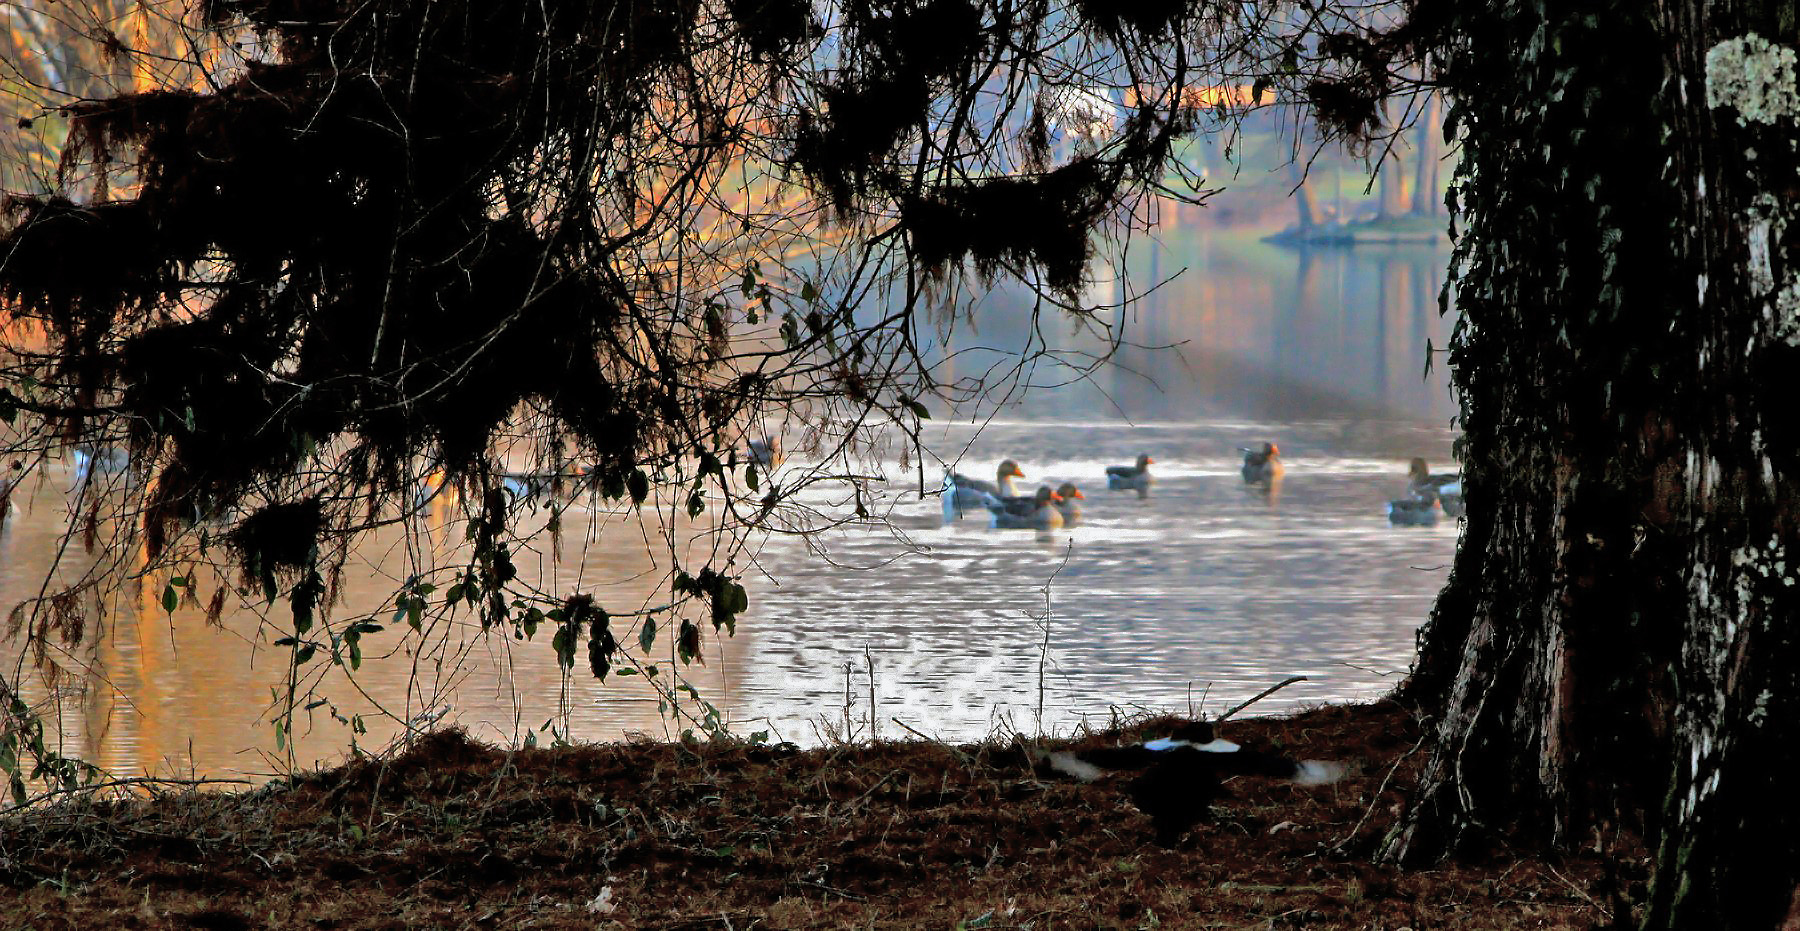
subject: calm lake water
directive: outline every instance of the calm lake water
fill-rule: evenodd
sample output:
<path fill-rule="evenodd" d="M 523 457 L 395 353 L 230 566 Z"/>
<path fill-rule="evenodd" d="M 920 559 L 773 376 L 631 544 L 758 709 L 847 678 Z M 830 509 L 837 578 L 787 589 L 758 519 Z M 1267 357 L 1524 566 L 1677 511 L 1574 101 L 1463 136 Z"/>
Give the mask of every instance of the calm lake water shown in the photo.
<path fill-rule="evenodd" d="M 1017 459 L 1029 476 L 1022 488 L 1072 479 L 1088 493 L 1082 526 L 1049 533 L 990 530 L 976 517 L 945 525 L 937 497 L 920 498 L 917 466 L 888 461 L 871 508 L 887 520 L 847 526 L 811 540 L 779 535 L 755 542 L 744 565 L 752 606 L 731 638 L 705 639 L 706 666 L 678 667 L 665 631 L 652 651 L 725 714 L 733 730 L 807 743 L 842 734 L 906 737 L 902 724 L 930 736 L 968 740 L 1002 729 L 1063 731 L 1116 714 L 1187 709 L 1216 713 L 1293 674 L 1310 677 L 1257 705 L 1261 713 L 1379 694 L 1398 681 L 1453 554 L 1458 527 L 1390 528 L 1383 505 L 1405 489 L 1405 461 L 1418 455 L 1448 469 L 1453 409 L 1441 365 L 1425 378 L 1426 344 L 1442 348 L 1450 329 L 1435 308 L 1445 250 L 1402 248 L 1299 254 L 1253 241 L 1172 228 L 1132 260 L 1137 283 L 1176 276 L 1129 315 L 1133 342 L 1179 350 L 1123 349 L 1115 367 L 1086 382 L 1029 393 L 969 423 L 940 412 L 925 439 L 931 453 L 971 475 L 989 476 L 1000 458 Z M 5 647 L 10 677 L 61 718 L 66 749 L 119 771 L 219 775 L 276 770 L 271 694 L 287 674 L 282 619 L 239 610 L 213 630 L 194 607 L 163 613 L 156 580 L 124 594 L 80 647 L 51 655 L 70 675 L 53 687 L 31 674 L 17 644 Z M 463 615 L 404 638 L 393 628 L 364 639 L 365 662 L 353 680 L 331 674 L 298 724 L 301 764 L 340 759 L 352 742 L 379 747 L 398 727 L 383 715 L 460 723 L 485 740 L 519 741 L 552 718 L 575 739 L 605 740 L 636 732 L 662 737 L 684 728 L 638 680 L 560 676 L 544 630 L 534 643 L 483 634 Z M 560 553 L 547 540 L 520 561 L 525 578 L 634 608 L 663 598 L 665 564 L 636 518 L 577 506 L 565 514 Z M 67 467 L 31 485 L 25 507 L 0 533 L 0 605 L 37 593 L 67 525 Z M 394 534 L 369 541 L 347 572 L 338 624 L 381 610 L 410 565 L 408 547 L 444 545 Z M 1016 349 L 1031 332 L 1020 302 L 1000 293 L 984 300 L 977 330 L 959 330 L 952 348 Z M 1272 496 L 1246 490 L 1236 449 L 1267 440 L 1280 444 L 1289 473 Z M 1148 496 L 1104 491 L 1104 468 L 1149 452 L 1157 480 Z M 848 493 L 808 490 L 802 503 L 847 509 Z M 361 715 L 369 733 L 358 736 L 332 715 Z M 926 491 L 936 491 L 936 463 L 927 469 Z M 799 455 L 775 479 L 806 464 Z"/>

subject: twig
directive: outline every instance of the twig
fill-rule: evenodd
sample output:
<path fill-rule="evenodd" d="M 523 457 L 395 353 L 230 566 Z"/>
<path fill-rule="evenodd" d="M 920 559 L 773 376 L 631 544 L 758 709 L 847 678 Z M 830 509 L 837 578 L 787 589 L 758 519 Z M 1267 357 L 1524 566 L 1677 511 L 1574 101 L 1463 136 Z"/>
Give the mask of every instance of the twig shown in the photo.
<path fill-rule="evenodd" d="M 1339 852 L 1349 841 L 1353 839 L 1367 821 L 1370 815 L 1380 803 L 1380 797 L 1386 789 L 1403 762 L 1420 748 L 1430 736 L 1429 730 L 1421 735 L 1418 741 L 1394 762 L 1371 798 L 1371 803 L 1348 833 L 1342 839 L 1331 845 L 1330 850 L 1334 853 Z"/>
<path fill-rule="evenodd" d="M 877 712 L 875 676 L 871 652 L 866 641 L 864 647 L 865 659 L 869 683 L 869 704 L 868 713 L 871 743 L 878 739 L 878 716 Z"/>
<path fill-rule="evenodd" d="M 973 762 L 972 758 L 957 748 L 939 739 L 926 734 L 912 727 L 894 716 L 892 721 L 914 735 L 928 742 L 941 747 L 954 755 L 965 764 L 969 764 Z"/>
<path fill-rule="evenodd" d="M 1050 626 L 1052 615 L 1051 588 L 1056 578 L 1066 566 L 1072 554 L 1074 540 L 1071 538 L 1066 546 L 1064 556 L 1042 586 L 1044 609 L 1041 625 L 1043 632 L 1037 675 L 1037 688 L 1036 729 L 1039 734 L 1043 734 L 1043 719 L 1045 699 L 1045 678 L 1051 631 Z"/>
<path fill-rule="evenodd" d="M 255 785 L 255 781 L 250 779 L 219 777 L 184 778 L 132 777 L 74 787 L 52 789 L 30 799 L 27 805 L 34 805 L 55 797 L 64 795 L 94 793 L 108 789 L 138 786 L 172 785 L 177 786 L 199 786 L 213 784 L 232 784 Z"/>
<path fill-rule="evenodd" d="M 1248 706 L 1287 686 L 1300 681 L 1307 681 L 1308 677 L 1304 676 L 1294 676 L 1264 690 L 1255 696 L 1230 709 L 1214 720 L 1215 724 L 1223 722 Z"/>
<path fill-rule="evenodd" d="M 1584 900 L 1601 915 L 1606 922 L 1611 923 L 1614 917 L 1612 912 L 1598 903 L 1594 898 L 1572 881 L 1556 870 L 1554 866 L 1547 862 L 1543 864 L 1554 877 L 1566 885 L 1573 892 Z"/>

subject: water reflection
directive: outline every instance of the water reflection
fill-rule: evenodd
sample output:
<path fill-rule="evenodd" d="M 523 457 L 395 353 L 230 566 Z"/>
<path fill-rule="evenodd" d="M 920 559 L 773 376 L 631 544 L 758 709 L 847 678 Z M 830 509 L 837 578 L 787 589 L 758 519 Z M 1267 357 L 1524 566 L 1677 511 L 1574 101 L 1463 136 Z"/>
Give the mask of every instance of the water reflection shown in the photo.
<path fill-rule="evenodd" d="M 945 738 L 974 738 L 1001 726 L 1060 729 L 1121 710 L 1199 706 L 1216 712 L 1291 674 L 1314 677 L 1261 705 L 1266 710 L 1384 691 L 1409 661 L 1415 632 L 1447 570 L 1457 527 L 1390 528 L 1384 505 L 1405 489 L 1407 460 L 1448 461 L 1452 407 L 1441 369 L 1423 379 L 1427 344 L 1442 348 L 1449 327 L 1435 312 L 1444 253 L 1426 248 L 1294 253 L 1249 240 L 1175 229 L 1129 265 L 1131 286 L 1170 279 L 1130 312 L 1117 367 L 1004 405 L 996 416 L 973 423 L 935 421 L 926 441 L 935 455 L 983 478 L 1010 457 L 1032 477 L 1021 488 L 1072 481 L 1087 492 L 1081 524 L 1049 532 L 989 530 L 982 515 L 945 524 L 934 474 L 894 460 L 866 505 L 886 521 L 846 525 L 813 539 L 774 535 L 742 556 L 753 605 L 731 638 L 705 638 L 704 665 L 679 666 L 666 629 L 653 651 L 742 729 L 805 742 L 844 729 L 900 736 L 900 725 Z M 338 758 L 353 740 L 378 746 L 405 720 L 441 712 L 484 738 L 517 741 L 567 708 L 557 727 L 586 740 L 677 731 L 654 693 L 617 678 L 607 685 L 561 675 L 543 632 L 532 643 L 483 632 L 466 612 L 403 638 L 383 605 L 419 555 L 449 562 L 461 537 L 446 496 L 431 503 L 442 529 L 394 528 L 369 541 L 346 572 L 337 625 L 371 615 L 390 628 L 364 639 L 361 670 L 327 676 L 296 734 L 301 761 Z M 121 772 L 271 772 L 275 745 L 267 713 L 289 674 L 280 606 L 229 611 L 215 631 L 197 603 L 163 611 L 160 579 L 148 579 L 109 602 L 99 628 L 55 661 L 70 674 L 59 684 L 30 679 L 33 700 L 61 699 L 67 748 Z M 619 613 L 665 603 L 664 573 L 688 546 L 711 546 L 706 524 L 663 513 L 652 526 L 584 504 L 565 513 L 559 543 L 542 534 L 518 559 L 523 581 L 557 591 L 585 590 Z M 29 481 L 0 537 L 0 603 L 36 594 L 71 517 L 66 473 Z M 1035 337 L 1023 300 L 996 293 L 943 350 L 1014 349 Z M 1246 485 L 1239 448 L 1278 442 L 1287 473 L 1276 486 Z M 1107 490 L 1107 470 L 1144 454 L 1154 457 L 1155 483 L 1144 493 Z M 809 491 L 807 505 L 849 510 L 851 491 Z M 80 553 L 65 562 L 65 580 L 87 569 Z M 1056 372 L 1039 366 L 1024 378 L 1054 383 Z M 236 580 L 201 579 L 202 596 Z M 960 366 L 984 365 L 977 352 L 954 357 Z M 790 446 L 786 470 L 806 465 Z M 665 527 L 680 545 L 655 545 Z M 15 670 L 31 662 L 11 647 Z"/>

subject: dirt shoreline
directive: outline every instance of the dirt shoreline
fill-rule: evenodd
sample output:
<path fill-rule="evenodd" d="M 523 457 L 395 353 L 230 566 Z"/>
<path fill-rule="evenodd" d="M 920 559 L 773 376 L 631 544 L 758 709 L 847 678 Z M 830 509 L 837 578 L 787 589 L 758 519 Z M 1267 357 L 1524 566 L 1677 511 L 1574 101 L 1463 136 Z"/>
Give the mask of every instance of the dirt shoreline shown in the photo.
<path fill-rule="evenodd" d="M 1608 920 L 1603 863 L 1598 855 L 1552 860 L 1500 855 L 1423 871 L 1372 866 L 1368 854 L 1396 820 L 1422 760 L 1418 724 L 1404 708 L 1388 703 L 1326 707 L 1291 717 L 1233 720 L 1221 732 L 1234 741 L 1303 758 L 1344 760 L 1352 773 L 1336 786 L 1310 788 L 1239 778 L 1205 822 L 1170 849 L 1153 843 L 1148 821 L 1110 781 L 1087 785 L 1037 775 L 1018 745 L 899 742 L 799 750 L 732 744 L 629 743 L 506 752 L 472 743 L 455 731 L 434 735 L 393 760 L 365 762 L 245 793 L 186 792 L 128 801 L 72 801 L 0 821 L 0 928 L 660 928 L 1047 928 L 1589 929 Z M 1045 746 L 1107 743 L 1137 736 L 1141 726 Z"/>

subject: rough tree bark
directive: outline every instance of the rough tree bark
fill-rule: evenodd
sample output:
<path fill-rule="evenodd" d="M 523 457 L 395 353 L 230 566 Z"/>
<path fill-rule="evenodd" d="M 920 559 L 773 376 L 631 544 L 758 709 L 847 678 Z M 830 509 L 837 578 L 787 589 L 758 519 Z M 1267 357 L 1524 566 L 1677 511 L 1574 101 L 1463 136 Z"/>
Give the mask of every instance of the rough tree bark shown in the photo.
<path fill-rule="evenodd" d="M 1488 3 L 1457 6 L 1443 65 L 1464 147 L 1455 188 L 1465 226 L 1453 269 L 1461 321 L 1451 357 L 1467 430 L 1462 452 L 1470 519 L 1451 579 L 1421 639 L 1421 657 L 1405 693 L 1439 712 L 1438 739 L 1410 816 L 1384 847 L 1390 857 L 1422 858 L 1498 833 L 1561 845 L 1610 840 L 1617 828 L 1644 830 L 1659 850 L 1645 928 L 1774 928 L 1788 915 L 1800 877 L 1800 800 L 1784 789 L 1798 752 L 1780 724 L 1797 719 L 1800 640 L 1791 622 L 1800 598 L 1786 555 L 1800 531 L 1793 478 L 1800 465 L 1800 421 L 1792 411 L 1800 376 L 1800 270 L 1788 265 L 1800 229 L 1791 200 L 1796 172 L 1795 11 L 1788 3 Z"/>
<path fill-rule="evenodd" d="M 1789 558 L 1800 535 L 1800 413 L 1800 263 L 1800 208 L 1792 200 L 1800 170 L 1800 88 L 1796 82 L 1797 13 L 1792 2 L 1729 4 L 1668 0 L 1659 12 L 1666 50 L 1680 84 L 1668 120 L 1674 152 L 1668 179 L 1679 194 L 1673 246 L 1691 285 L 1696 380 L 1685 417 L 1690 444 L 1686 488 L 1694 519 L 1687 577 L 1688 622 L 1676 671 L 1681 694 L 1675 717 L 1676 765 L 1663 808 L 1657 872 L 1646 927 L 1791 928 L 1800 914 L 1800 804 L 1792 790 L 1800 753 L 1788 726 L 1800 716 L 1800 591 Z"/>

